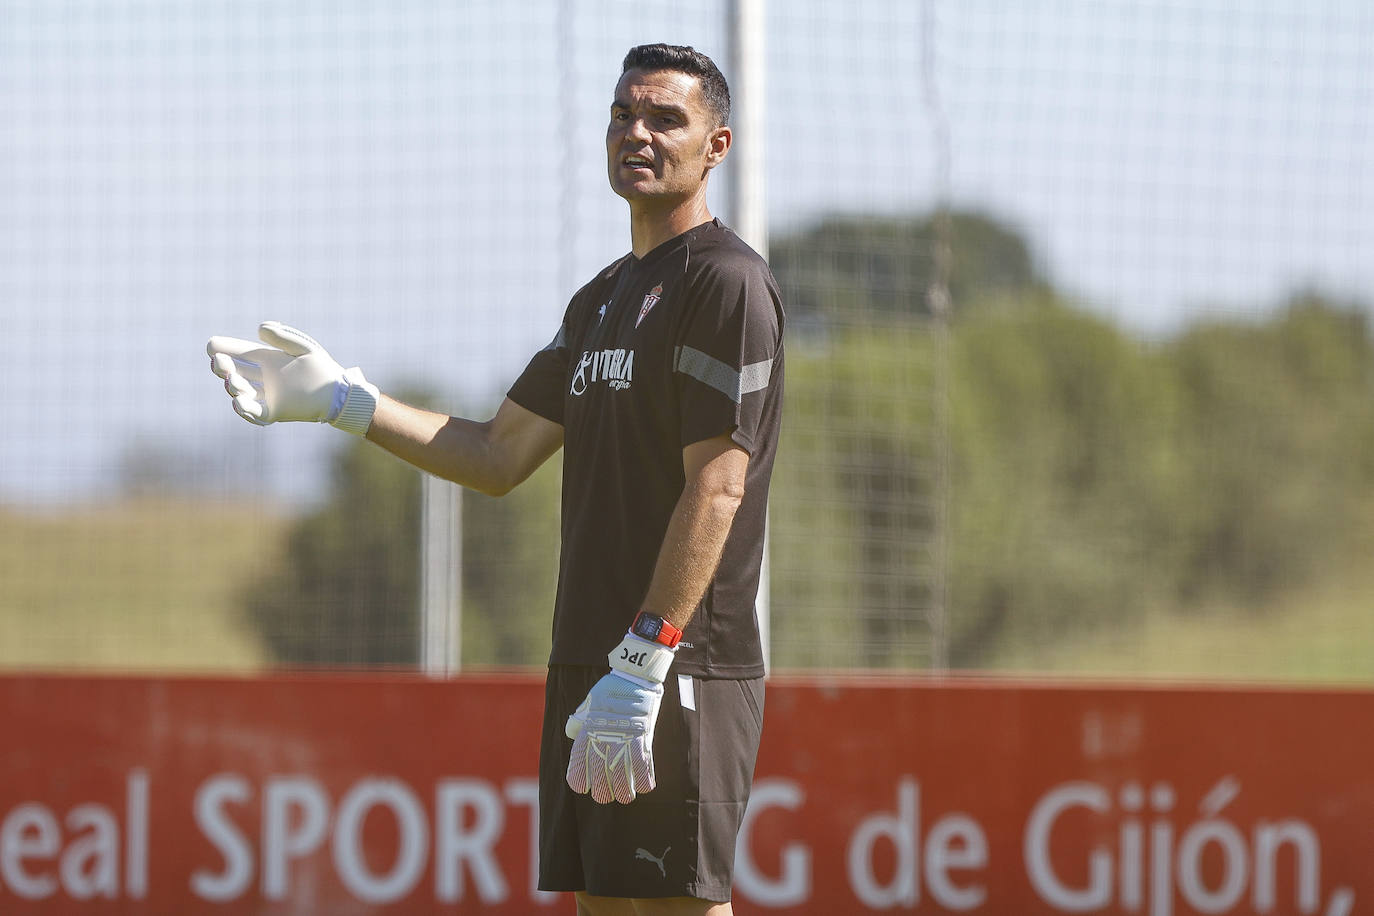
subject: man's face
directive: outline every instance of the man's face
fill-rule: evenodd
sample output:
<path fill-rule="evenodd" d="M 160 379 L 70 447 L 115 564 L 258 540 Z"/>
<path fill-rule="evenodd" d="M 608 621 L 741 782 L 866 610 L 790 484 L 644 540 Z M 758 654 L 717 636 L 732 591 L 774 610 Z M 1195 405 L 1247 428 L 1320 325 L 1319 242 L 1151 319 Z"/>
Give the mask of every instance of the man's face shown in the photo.
<path fill-rule="evenodd" d="M 606 138 L 610 184 L 614 192 L 630 201 L 653 199 L 686 199 L 701 190 L 709 170 L 722 160 L 730 144 L 729 128 L 716 127 L 696 77 L 681 72 L 631 70 L 623 74 L 616 87 Z"/>

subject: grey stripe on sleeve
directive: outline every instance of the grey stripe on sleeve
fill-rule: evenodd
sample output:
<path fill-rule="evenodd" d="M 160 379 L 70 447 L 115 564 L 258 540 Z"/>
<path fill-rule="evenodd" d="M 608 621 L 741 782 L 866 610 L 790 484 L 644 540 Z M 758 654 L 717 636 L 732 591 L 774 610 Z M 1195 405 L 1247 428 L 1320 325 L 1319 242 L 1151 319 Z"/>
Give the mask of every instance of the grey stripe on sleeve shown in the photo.
<path fill-rule="evenodd" d="M 741 373 L 741 394 L 747 394 L 766 389 L 770 383 L 773 360 L 769 359 L 744 366 Z"/>
<path fill-rule="evenodd" d="M 772 359 L 745 365 L 741 371 L 737 371 L 727 364 L 691 347 L 677 347 L 674 370 L 716 389 L 739 404 L 743 396 L 767 388 L 771 377 Z"/>

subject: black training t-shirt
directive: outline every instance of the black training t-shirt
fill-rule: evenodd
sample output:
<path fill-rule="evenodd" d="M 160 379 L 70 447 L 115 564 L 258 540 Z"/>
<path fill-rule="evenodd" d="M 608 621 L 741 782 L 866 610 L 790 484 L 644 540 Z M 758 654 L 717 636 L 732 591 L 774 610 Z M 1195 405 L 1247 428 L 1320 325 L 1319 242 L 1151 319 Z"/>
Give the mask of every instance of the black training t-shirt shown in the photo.
<path fill-rule="evenodd" d="M 667 525 L 685 483 L 681 451 L 687 445 L 726 433 L 749 454 L 745 495 L 735 517 L 718 571 L 685 631 L 673 671 L 697 676 L 743 678 L 763 675 L 762 648 L 755 614 L 768 488 L 778 436 L 783 386 L 783 310 L 777 286 L 765 262 L 730 230 L 714 220 L 695 227 L 638 259 L 629 254 L 612 264 L 573 296 L 555 340 L 533 357 L 508 394 L 515 403 L 564 426 L 561 557 L 550 664 L 605 665 L 607 653 L 621 640 L 646 594 Z"/>

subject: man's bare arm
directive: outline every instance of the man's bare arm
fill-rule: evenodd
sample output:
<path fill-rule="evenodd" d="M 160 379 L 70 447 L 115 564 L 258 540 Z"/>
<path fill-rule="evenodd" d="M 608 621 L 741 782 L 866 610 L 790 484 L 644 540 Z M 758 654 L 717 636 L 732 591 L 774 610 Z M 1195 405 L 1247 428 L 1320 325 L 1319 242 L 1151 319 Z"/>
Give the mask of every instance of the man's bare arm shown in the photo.
<path fill-rule="evenodd" d="M 679 629 L 685 628 L 716 571 L 737 510 L 743 498 L 749 456 L 727 434 L 687 446 L 682 452 L 686 482 L 665 534 L 642 610 L 662 617 Z"/>
<path fill-rule="evenodd" d="M 371 441 L 414 466 L 461 485 L 494 496 L 503 496 L 526 478 L 563 445 L 563 427 L 505 398 L 493 418 L 483 423 L 413 407 L 382 394 L 366 436 Z"/>

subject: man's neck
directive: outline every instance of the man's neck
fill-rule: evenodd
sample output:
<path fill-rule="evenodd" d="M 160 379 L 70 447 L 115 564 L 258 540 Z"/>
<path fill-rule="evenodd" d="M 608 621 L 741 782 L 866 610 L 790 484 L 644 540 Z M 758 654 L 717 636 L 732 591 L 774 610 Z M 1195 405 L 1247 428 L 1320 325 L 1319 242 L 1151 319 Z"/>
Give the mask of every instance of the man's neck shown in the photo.
<path fill-rule="evenodd" d="M 640 259 L 662 244 L 697 226 L 713 220 L 703 194 L 669 209 L 651 206 L 646 202 L 641 204 L 631 203 L 631 230 L 633 255 Z"/>

